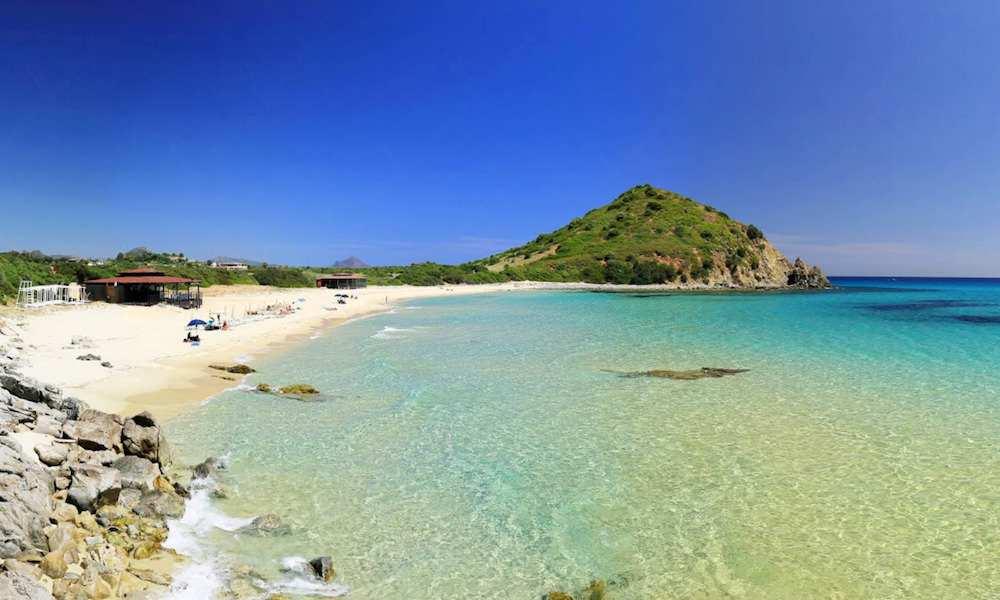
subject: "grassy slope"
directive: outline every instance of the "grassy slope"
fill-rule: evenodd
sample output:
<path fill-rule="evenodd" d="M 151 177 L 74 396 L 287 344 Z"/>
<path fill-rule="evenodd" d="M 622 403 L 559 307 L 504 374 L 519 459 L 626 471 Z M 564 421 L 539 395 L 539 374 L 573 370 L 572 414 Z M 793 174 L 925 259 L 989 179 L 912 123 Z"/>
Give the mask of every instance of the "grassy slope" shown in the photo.
<path fill-rule="evenodd" d="M 607 205 L 594 209 L 560 229 L 540 236 L 530 243 L 473 263 L 495 271 L 505 271 L 515 278 L 557 281 L 612 281 L 646 283 L 683 279 L 702 279 L 710 269 L 735 268 L 741 265 L 752 269 L 759 258 L 760 244 L 754 241 L 762 236 L 757 228 L 741 224 L 719 211 L 672 192 L 644 185 L 629 189 Z"/>

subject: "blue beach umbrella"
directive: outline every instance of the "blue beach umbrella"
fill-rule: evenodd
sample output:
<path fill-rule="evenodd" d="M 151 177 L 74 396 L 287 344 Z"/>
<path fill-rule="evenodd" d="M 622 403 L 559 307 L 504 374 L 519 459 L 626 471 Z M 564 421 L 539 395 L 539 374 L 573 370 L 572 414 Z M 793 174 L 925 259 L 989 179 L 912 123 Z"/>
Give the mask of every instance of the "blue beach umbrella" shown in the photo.
<path fill-rule="evenodd" d="M 187 327 L 192 327 L 203 326 L 207 324 L 205 321 L 198 319 L 192 319 L 187 325 Z"/>

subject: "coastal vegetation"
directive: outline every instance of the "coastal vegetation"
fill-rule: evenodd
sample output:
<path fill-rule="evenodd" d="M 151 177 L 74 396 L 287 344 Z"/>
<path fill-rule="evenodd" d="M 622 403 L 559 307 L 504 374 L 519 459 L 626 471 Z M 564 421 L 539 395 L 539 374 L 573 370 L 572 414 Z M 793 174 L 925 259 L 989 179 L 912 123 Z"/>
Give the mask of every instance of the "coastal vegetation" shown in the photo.
<path fill-rule="evenodd" d="M 111 277 L 124 270 L 148 266 L 154 267 L 168 275 L 198 280 L 202 286 L 243 284 L 252 285 L 270 285 L 278 287 L 311 287 L 315 285 L 314 274 L 307 269 L 268 265 L 251 266 L 246 270 L 230 270 L 215 268 L 204 262 L 187 260 L 180 254 L 153 252 L 143 249 L 120 253 L 115 258 L 106 260 L 93 260 L 75 257 L 46 255 L 40 252 L 0 252 L 0 303 L 15 300 L 20 280 L 30 280 L 36 285 L 78 283 L 97 278 Z"/>
<path fill-rule="evenodd" d="M 361 267 L 349 268 L 340 265 L 361 263 L 359 259 L 328 266 L 286 266 L 252 263 L 244 270 L 219 269 L 206 262 L 188 260 L 183 253 L 166 253 L 137 248 L 103 261 L 63 256 L 48 256 L 38 252 L 0 252 L 0 302 L 13 300 L 20 280 L 30 280 L 36 284 L 68 283 L 113 276 L 123 270 L 152 265 L 168 275 L 197 279 L 203 287 L 221 284 L 255 284 L 289 288 L 314 286 L 316 274 L 347 270 L 367 275 L 370 285 L 406 285 L 479 284 L 529 280 L 533 281 L 629 284 L 701 284 L 744 287 L 824 287 L 829 284 L 819 270 L 798 261 L 792 263 L 771 245 L 759 227 L 738 222 L 722 211 L 679 194 L 645 184 L 630 188 L 603 206 L 594 209 L 557 230 L 539 235 L 531 242 L 482 259 L 456 265 L 425 262 L 402 266 Z"/>

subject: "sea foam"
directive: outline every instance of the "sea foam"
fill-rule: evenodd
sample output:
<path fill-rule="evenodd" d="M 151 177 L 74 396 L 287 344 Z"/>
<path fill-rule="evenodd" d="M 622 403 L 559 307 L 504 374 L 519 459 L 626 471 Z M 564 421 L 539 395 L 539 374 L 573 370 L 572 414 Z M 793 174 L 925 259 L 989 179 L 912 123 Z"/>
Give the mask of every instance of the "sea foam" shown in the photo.
<path fill-rule="evenodd" d="M 414 329 L 404 328 L 397 328 L 389 326 L 384 326 L 380 331 L 370 336 L 373 339 L 398 339 L 404 337 L 402 334 L 415 331 Z"/>

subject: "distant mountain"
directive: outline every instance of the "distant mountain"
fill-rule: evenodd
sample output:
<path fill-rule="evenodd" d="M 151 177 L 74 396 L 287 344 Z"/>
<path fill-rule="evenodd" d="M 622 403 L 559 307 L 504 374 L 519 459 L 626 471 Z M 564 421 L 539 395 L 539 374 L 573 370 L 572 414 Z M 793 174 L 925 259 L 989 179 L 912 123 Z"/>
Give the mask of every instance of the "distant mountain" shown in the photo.
<path fill-rule="evenodd" d="M 469 264 L 470 268 L 515 278 L 542 281 L 576 281 L 600 283 L 700 283 L 714 286 L 747 288 L 768 287 L 828 287 L 829 283 L 818 267 L 811 267 L 799 259 L 792 263 L 766 239 L 758 227 L 737 222 L 723 212 L 676 193 L 648 185 L 633 186 L 608 204 L 592 210 L 558 230 L 541 235 L 532 242 Z"/>
<path fill-rule="evenodd" d="M 264 264 L 260 261 L 257 261 L 241 258 L 225 256 L 217 256 L 209 260 L 212 262 L 221 263 L 243 263 L 249 266 L 255 267 Z"/>
<path fill-rule="evenodd" d="M 336 261 L 332 266 L 346 268 L 363 268 L 371 266 L 356 256 L 350 256 L 342 260 Z"/>

